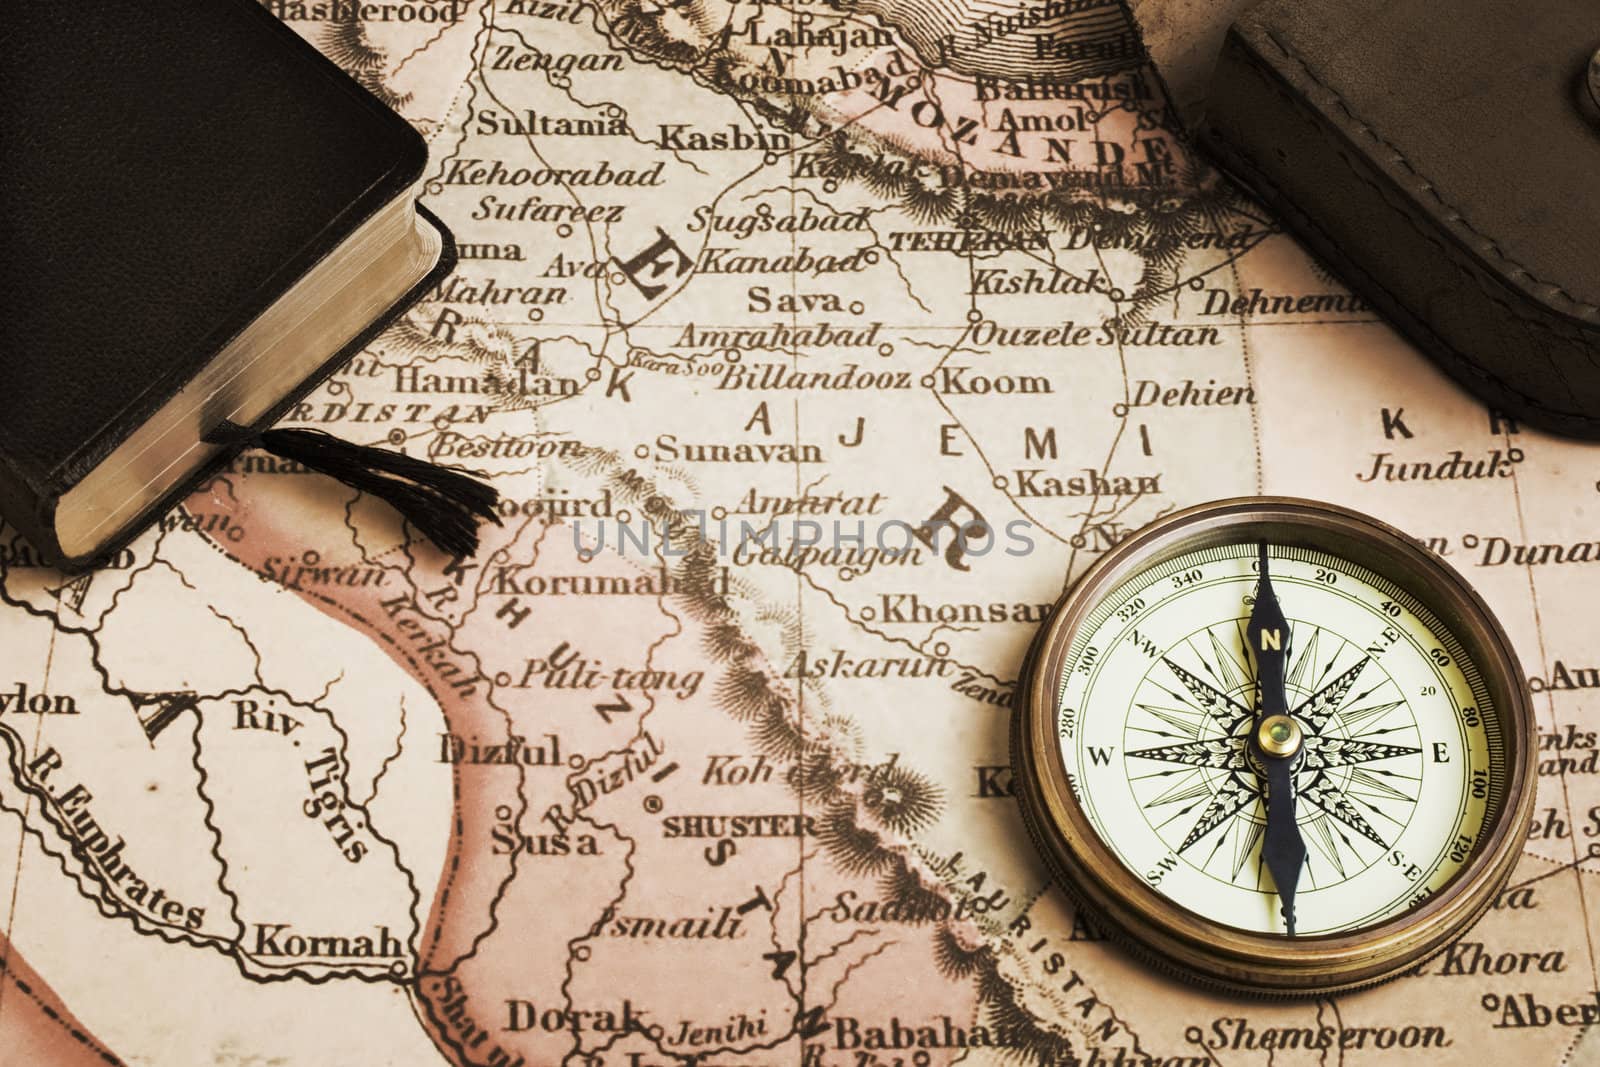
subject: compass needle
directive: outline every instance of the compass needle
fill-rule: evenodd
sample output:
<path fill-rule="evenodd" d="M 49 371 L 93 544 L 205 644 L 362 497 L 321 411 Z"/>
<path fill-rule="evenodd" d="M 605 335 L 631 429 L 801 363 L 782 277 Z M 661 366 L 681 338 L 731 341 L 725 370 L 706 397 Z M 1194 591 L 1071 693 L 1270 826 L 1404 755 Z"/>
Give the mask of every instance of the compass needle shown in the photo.
<path fill-rule="evenodd" d="M 1052 873 L 1107 930 L 1168 969 L 1229 990 L 1306 996 L 1346 991 L 1400 975 L 1463 934 L 1487 910 L 1516 865 L 1532 818 L 1537 742 L 1524 676 L 1500 627 L 1455 571 L 1416 542 L 1379 523 L 1334 506 L 1276 498 L 1252 498 L 1200 506 L 1162 519 L 1103 553 L 1054 608 L 1025 669 L 1026 698 L 1013 720 L 1013 788 Z"/>
<path fill-rule="evenodd" d="M 1285 683 L 1285 665 L 1292 643 L 1292 632 L 1271 582 L 1269 546 L 1263 541 L 1258 546 L 1258 588 L 1246 632 L 1256 667 L 1257 702 L 1249 744 L 1252 755 L 1265 767 L 1267 820 L 1263 846 L 1264 858 L 1278 894 L 1287 934 L 1294 936 L 1296 928 L 1295 895 L 1307 851 L 1296 817 L 1296 774 L 1304 758 L 1302 726 L 1288 713 Z"/>

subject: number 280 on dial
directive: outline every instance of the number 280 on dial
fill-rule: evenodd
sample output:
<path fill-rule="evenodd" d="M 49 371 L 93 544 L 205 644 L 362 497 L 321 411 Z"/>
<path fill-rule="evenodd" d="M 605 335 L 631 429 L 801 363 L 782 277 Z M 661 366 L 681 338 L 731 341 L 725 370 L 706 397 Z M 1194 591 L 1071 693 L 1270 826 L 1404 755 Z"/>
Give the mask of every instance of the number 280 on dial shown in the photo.
<path fill-rule="evenodd" d="M 1388 526 L 1341 508 L 1282 498 L 1252 498 L 1192 508 L 1146 529 L 1099 561 L 1058 606 L 1031 656 L 1029 701 L 1015 723 L 1016 788 L 1034 840 L 1077 903 L 1158 966 L 1208 984 L 1240 991 L 1294 995 L 1354 988 L 1392 977 L 1458 937 L 1492 903 L 1517 858 L 1531 809 L 1536 746 L 1523 678 L 1507 639 L 1487 608 L 1455 572 Z"/>

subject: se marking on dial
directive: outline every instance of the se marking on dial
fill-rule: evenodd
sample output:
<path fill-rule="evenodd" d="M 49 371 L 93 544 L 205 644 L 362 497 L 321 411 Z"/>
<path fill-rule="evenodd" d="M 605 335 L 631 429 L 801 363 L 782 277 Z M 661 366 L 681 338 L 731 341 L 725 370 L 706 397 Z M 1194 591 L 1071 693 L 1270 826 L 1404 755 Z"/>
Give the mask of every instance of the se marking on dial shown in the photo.
<path fill-rule="evenodd" d="M 1410 909 L 1435 892 L 1464 864 L 1477 842 L 1505 760 L 1486 693 L 1456 641 L 1411 598 L 1362 567 L 1317 551 L 1270 547 L 1272 579 L 1292 634 L 1285 680 L 1288 709 L 1302 731 L 1304 753 L 1296 773 L 1296 822 L 1307 847 L 1295 907 L 1300 935 L 1358 930 Z M 1168 899 L 1214 922 L 1255 932 L 1283 932 L 1276 891 L 1261 855 L 1266 819 L 1263 769 L 1248 748 L 1258 693 L 1245 633 L 1256 588 L 1256 543 L 1207 549 L 1160 564 L 1123 584 L 1087 620 L 1059 679 L 1057 731 L 1068 776 L 1096 832 L 1125 865 Z"/>

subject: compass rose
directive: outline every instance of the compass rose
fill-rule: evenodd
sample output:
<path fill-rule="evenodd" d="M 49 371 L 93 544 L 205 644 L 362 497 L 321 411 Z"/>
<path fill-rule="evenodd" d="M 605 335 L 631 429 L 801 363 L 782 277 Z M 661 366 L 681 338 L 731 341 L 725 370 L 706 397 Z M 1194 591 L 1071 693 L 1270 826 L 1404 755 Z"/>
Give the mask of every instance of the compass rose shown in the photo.
<path fill-rule="evenodd" d="M 1027 825 L 1049 867 L 1078 905 L 1165 968 L 1229 990 L 1297 995 L 1354 989 L 1403 972 L 1461 935 L 1493 904 L 1519 862 L 1536 798 L 1538 739 L 1524 677 L 1505 634 L 1458 573 L 1399 531 L 1343 508 L 1283 498 L 1251 497 L 1199 506 L 1161 520 L 1104 554 L 1056 605 L 1030 660 L 1027 700 L 1013 721 L 1013 782 Z"/>
<path fill-rule="evenodd" d="M 1173 738 L 1169 743 L 1129 748 L 1130 774 L 1152 827 L 1175 838 L 1173 851 L 1209 874 L 1216 859 L 1227 852 L 1226 878 L 1236 883 L 1249 866 L 1251 879 L 1261 885 L 1261 841 L 1266 828 L 1265 779 L 1260 760 L 1250 751 L 1249 738 L 1261 695 L 1244 658 L 1244 618 L 1194 633 L 1153 664 L 1129 720 L 1130 733 Z M 1319 861 L 1308 868 L 1314 886 L 1320 868 L 1323 881 L 1343 880 L 1384 854 L 1417 799 L 1421 776 L 1392 761 L 1420 754 L 1420 748 L 1387 739 L 1414 731 L 1405 699 L 1369 653 L 1325 629 L 1304 622 L 1293 628 L 1307 634 L 1283 680 L 1293 702 L 1290 715 L 1300 727 L 1302 755 L 1296 771 L 1300 826 Z"/>

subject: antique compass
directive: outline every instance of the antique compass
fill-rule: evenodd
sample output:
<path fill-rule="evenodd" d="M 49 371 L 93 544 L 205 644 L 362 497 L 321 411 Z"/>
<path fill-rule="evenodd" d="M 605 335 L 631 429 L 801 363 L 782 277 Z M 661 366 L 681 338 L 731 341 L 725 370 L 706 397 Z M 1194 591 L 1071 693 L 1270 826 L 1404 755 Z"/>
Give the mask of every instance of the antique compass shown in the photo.
<path fill-rule="evenodd" d="M 1460 936 L 1493 902 L 1519 856 L 1532 809 L 1537 744 L 1525 683 L 1509 641 L 1486 607 L 1454 570 L 1392 528 L 1343 508 L 1286 498 L 1247 498 L 1193 507 L 1148 527 L 1103 557 L 1059 603 L 1031 655 L 1026 701 L 1013 723 L 1014 780 L 1026 823 L 1047 861 L 1081 908 L 1157 966 L 1211 985 L 1244 992 L 1292 995 L 1350 989 L 1392 978 Z"/>

